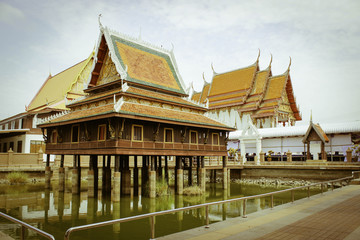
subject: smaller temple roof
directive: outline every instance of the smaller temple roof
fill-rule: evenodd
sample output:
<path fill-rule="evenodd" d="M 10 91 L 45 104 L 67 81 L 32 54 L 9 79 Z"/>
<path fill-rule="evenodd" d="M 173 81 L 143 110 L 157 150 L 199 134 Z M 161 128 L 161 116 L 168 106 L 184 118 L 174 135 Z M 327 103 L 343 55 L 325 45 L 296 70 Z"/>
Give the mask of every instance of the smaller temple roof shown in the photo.
<path fill-rule="evenodd" d="M 322 142 L 329 142 L 329 140 L 323 129 L 321 128 L 319 124 L 314 124 L 311 120 L 310 125 L 302 141 L 304 142 L 308 141 L 309 138 L 311 138 L 311 134 L 313 132 L 315 132 L 318 137 L 319 137 Z M 310 139 L 310 140 L 311 141 L 313 139 Z"/>

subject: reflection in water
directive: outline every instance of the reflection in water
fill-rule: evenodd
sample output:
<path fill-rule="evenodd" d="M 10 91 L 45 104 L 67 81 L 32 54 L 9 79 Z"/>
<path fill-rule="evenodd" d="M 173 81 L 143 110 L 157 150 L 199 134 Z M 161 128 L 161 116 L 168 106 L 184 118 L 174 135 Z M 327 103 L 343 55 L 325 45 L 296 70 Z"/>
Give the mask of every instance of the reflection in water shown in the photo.
<path fill-rule="evenodd" d="M 63 193 L 56 190 L 44 190 L 43 186 L 33 186 L 25 188 L 21 186 L 7 186 L 1 187 L 0 206 L 1 211 L 31 224 L 54 235 L 56 239 L 63 239 L 65 231 L 71 227 L 147 213 L 183 207 L 208 202 L 224 200 L 274 191 L 283 188 L 263 187 L 252 185 L 230 184 L 227 190 L 223 190 L 221 184 L 208 184 L 206 194 L 194 197 L 174 195 L 151 199 L 140 196 L 122 196 L 120 202 L 112 202 L 110 195 L 103 195 L 100 190 L 97 197 L 87 197 L 87 190 L 77 194 L 71 194 L 71 189 L 66 189 Z M 128 222 L 91 230 L 76 232 L 71 235 L 71 239 L 130 239 L 150 239 L 150 219 L 144 219 L 133 222 Z M 156 237 L 204 225 L 205 221 L 205 207 L 156 217 Z M 210 222 L 215 222 L 242 215 L 242 201 L 209 207 Z M 262 198 L 247 201 L 247 214 L 269 207 L 271 198 Z M 291 201 L 291 193 L 274 196 L 275 205 Z M 6 233 L 12 236 L 16 236 L 16 228 L 6 224 Z M 298 191 L 294 193 L 296 199 L 307 196 L 306 191 Z M 315 189 L 312 194 L 321 192 Z M 2 224 L 5 220 L 0 220 Z"/>

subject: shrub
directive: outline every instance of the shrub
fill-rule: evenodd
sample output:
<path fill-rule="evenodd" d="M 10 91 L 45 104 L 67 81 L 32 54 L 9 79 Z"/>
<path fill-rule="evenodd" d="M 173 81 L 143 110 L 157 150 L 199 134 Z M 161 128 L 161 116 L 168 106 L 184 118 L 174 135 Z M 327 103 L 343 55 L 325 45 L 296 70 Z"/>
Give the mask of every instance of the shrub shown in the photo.
<path fill-rule="evenodd" d="M 28 178 L 28 174 L 21 172 L 12 172 L 8 174 L 7 175 L 7 179 L 10 183 L 11 184 L 19 184 L 24 183 L 26 182 Z"/>
<path fill-rule="evenodd" d="M 202 191 L 200 187 L 198 186 L 188 186 L 190 187 L 185 187 L 183 191 L 183 195 L 189 196 L 200 195 L 202 194 Z"/>
<path fill-rule="evenodd" d="M 159 180 L 158 182 L 157 180 L 156 187 L 156 196 L 160 196 L 169 195 L 170 193 L 170 192 L 167 182 L 164 180 Z"/>

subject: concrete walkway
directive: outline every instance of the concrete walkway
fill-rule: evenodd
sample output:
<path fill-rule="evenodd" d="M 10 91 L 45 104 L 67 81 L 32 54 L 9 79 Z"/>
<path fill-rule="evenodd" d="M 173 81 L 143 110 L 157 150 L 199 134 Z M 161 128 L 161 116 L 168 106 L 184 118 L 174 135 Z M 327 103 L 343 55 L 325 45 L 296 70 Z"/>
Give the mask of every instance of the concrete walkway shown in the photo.
<path fill-rule="evenodd" d="M 325 239 L 329 240 L 338 239 L 342 239 L 351 240 L 360 239 L 360 185 L 351 185 L 342 188 L 313 196 L 290 203 L 275 207 L 274 209 L 268 209 L 250 214 L 245 218 L 239 217 L 226 220 L 222 222 L 211 224 L 209 229 L 202 227 L 158 238 L 164 240 L 170 239 L 173 240 L 185 239 L 198 240 L 209 240 L 224 239 L 228 240 L 243 239 L 293 239 Z"/>

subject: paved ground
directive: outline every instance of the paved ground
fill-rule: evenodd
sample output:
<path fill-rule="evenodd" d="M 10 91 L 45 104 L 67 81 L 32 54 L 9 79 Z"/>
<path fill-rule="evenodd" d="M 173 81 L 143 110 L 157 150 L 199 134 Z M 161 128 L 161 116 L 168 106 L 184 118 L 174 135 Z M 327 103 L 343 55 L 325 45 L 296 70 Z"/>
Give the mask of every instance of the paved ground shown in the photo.
<path fill-rule="evenodd" d="M 320 194 L 296 201 L 295 203 L 290 203 L 275 207 L 274 209 L 267 209 L 249 215 L 245 218 L 240 217 L 213 224 L 207 230 L 203 227 L 197 228 L 163 237 L 157 239 L 165 240 L 169 239 L 174 240 L 184 239 L 199 240 L 211 240 L 222 239 L 226 240 L 245 239 L 282 239 L 286 240 L 305 239 L 325 239 L 330 240 L 337 239 L 356 240 L 360 239 L 360 185 L 351 185 L 332 191 L 330 190 L 322 195 Z"/>

